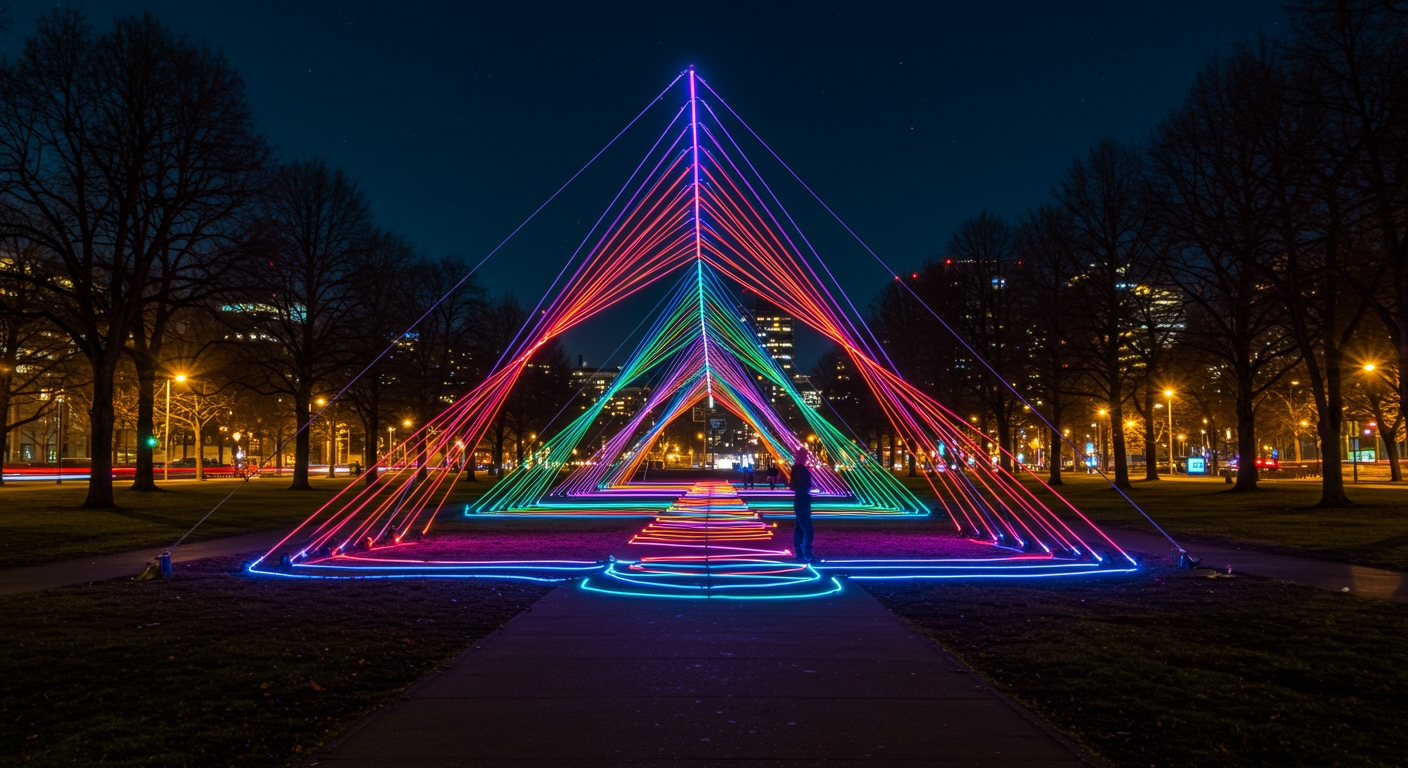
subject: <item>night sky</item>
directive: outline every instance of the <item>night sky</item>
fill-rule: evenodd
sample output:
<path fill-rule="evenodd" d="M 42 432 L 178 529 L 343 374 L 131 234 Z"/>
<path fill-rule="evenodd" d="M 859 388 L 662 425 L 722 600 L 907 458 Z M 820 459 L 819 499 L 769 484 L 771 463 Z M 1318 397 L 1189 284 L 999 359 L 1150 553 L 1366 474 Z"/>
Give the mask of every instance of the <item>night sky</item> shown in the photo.
<path fill-rule="evenodd" d="M 1040 201 L 1074 156 L 1103 137 L 1140 140 L 1181 100 L 1202 62 L 1238 43 L 1282 33 L 1285 15 L 1276 0 L 1182 0 L 1172 3 L 901 3 L 642 3 L 638 4 L 420 3 L 112 0 L 79 4 L 100 29 L 113 15 L 150 10 L 173 29 L 218 46 L 245 77 L 250 101 L 263 129 L 285 157 L 321 155 L 358 179 L 381 223 L 406 234 L 431 256 L 455 253 L 477 262 L 608 140 L 681 70 L 692 64 L 879 253 L 902 270 L 940 252 L 958 221 L 985 209 L 1016 217 Z M 534 302 L 663 124 L 650 124 L 626 138 L 481 271 L 487 286 Z M 763 168 L 858 304 L 869 300 L 887 276 L 775 170 Z M 568 351 L 600 363 L 654 301 L 646 296 L 568 337 Z M 11 50 L 52 3 L 11 2 Z M 821 345 L 804 341 L 800 351 L 804 370 Z"/>

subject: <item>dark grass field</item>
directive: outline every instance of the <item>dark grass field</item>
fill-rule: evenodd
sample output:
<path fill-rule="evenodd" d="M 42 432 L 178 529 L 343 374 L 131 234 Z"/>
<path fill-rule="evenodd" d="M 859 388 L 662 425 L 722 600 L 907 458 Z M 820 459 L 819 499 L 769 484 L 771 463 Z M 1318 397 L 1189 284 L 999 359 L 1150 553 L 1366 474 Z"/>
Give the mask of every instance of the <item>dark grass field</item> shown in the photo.
<path fill-rule="evenodd" d="M 178 579 L 168 582 L 116 581 L 0 598 L 0 681 L 0 766 L 284 766 L 296 761 L 530 605 L 550 588 L 546 585 L 508 581 L 317 581 L 257 579 L 235 574 L 240 560 L 226 557 L 177 566 Z"/>
<path fill-rule="evenodd" d="M 866 588 L 892 610 L 971 666 L 974 670 L 1116 768 L 1283 768 L 1287 766 L 1405 766 L 1408 758 L 1408 605 L 1362 598 L 1253 577 L 1214 578 L 1176 570 L 1150 568 L 1139 574 L 1079 581 L 867 584 Z"/>
<path fill-rule="evenodd" d="M 80 507 L 86 493 L 86 482 L 68 482 L 61 486 L 45 483 L 10 483 L 0 488 L 0 567 L 40 563 L 172 544 L 233 490 L 238 491 L 197 529 L 190 542 L 264 530 L 292 528 L 348 484 L 349 479 L 312 478 L 313 491 L 289 491 L 289 478 L 266 477 L 246 482 L 237 480 L 177 481 L 166 484 L 160 492 L 139 493 L 129 490 L 126 482 L 119 482 L 116 491 L 117 510 L 88 510 Z M 489 486 L 487 482 L 460 482 L 446 503 L 453 509 L 475 499 Z"/>

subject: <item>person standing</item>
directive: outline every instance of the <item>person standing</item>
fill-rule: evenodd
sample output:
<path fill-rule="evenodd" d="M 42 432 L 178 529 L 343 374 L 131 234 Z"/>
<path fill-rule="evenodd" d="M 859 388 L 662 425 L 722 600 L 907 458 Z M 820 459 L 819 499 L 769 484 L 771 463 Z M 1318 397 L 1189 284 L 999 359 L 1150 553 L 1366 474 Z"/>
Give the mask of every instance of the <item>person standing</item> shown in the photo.
<path fill-rule="evenodd" d="M 810 562 L 815 560 L 812 550 L 814 532 L 811 511 L 811 500 L 810 493 L 812 486 L 811 472 L 807 464 L 809 453 L 804 446 L 795 452 L 789 487 L 794 491 L 794 554 L 798 560 Z"/>
<path fill-rule="evenodd" d="M 769 490 L 774 490 L 778 476 L 778 467 L 770 462 L 769 466 L 766 472 L 767 479 L 769 486 Z"/>

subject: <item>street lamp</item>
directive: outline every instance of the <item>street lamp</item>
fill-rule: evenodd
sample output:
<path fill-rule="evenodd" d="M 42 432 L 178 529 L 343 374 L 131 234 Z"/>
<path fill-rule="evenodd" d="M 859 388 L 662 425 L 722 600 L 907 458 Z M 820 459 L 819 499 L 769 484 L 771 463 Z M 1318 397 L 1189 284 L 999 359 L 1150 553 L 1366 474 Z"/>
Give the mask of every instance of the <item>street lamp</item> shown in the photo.
<path fill-rule="evenodd" d="M 1167 410 L 1168 414 L 1169 448 L 1170 453 L 1169 460 L 1169 472 L 1171 475 L 1175 473 L 1174 438 L 1173 429 L 1172 406 L 1174 391 L 1170 389 L 1165 389 L 1164 394 L 1168 401 L 1168 406 Z"/>

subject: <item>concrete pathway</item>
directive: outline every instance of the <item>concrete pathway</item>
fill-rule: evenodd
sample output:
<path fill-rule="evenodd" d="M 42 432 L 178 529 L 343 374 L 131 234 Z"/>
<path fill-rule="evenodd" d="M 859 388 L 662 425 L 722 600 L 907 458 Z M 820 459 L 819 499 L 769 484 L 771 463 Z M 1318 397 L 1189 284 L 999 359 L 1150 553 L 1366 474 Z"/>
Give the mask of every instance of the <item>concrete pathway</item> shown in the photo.
<path fill-rule="evenodd" d="M 423 768 L 498 766 L 770 766 L 778 768 L 807 765 L 1076 766 L 1098 764 L 894 616 L 862 590 L 849 583 L 841 594 L 815 599 L 743 601 L 668 600 L 600 595 L 569 585 L 560 588 L 314 757 L 308 765 L 360 768 L 414 765 Z"/>
<path fill-rule="evenodd" d="M 1253 545 L 1208 544 L 1180 539 L 1181 543 L 1195 559 L 1202 559 L 1203 565 L 1224 570 L 1231 566 L 1232 572 L 1259 575 L 1339 591 L 1347 591 L 1363 596 L 1408 601 L 1408 573 L 1266 552 L 1255 549 Z M 1146 533 L 1119 529 L 1107 529 L 1107 534 L 1127 550 L 1171 557 L 1176 561 L 1177 551 L 1169 541 L 1155 532 Z"/>
<path fill-rule="evenodd" d="M 0 570 L 0 594 L 13 594 L 40 590 L 75 584 L 135 576 L 167 549 L 165 545 L 119 553 L 39 565 L 14 567 Z M 173 564 L 210 557 L 269 550 L 288 533 L 288 528 L 184 544 L 173 551 Z"/>

